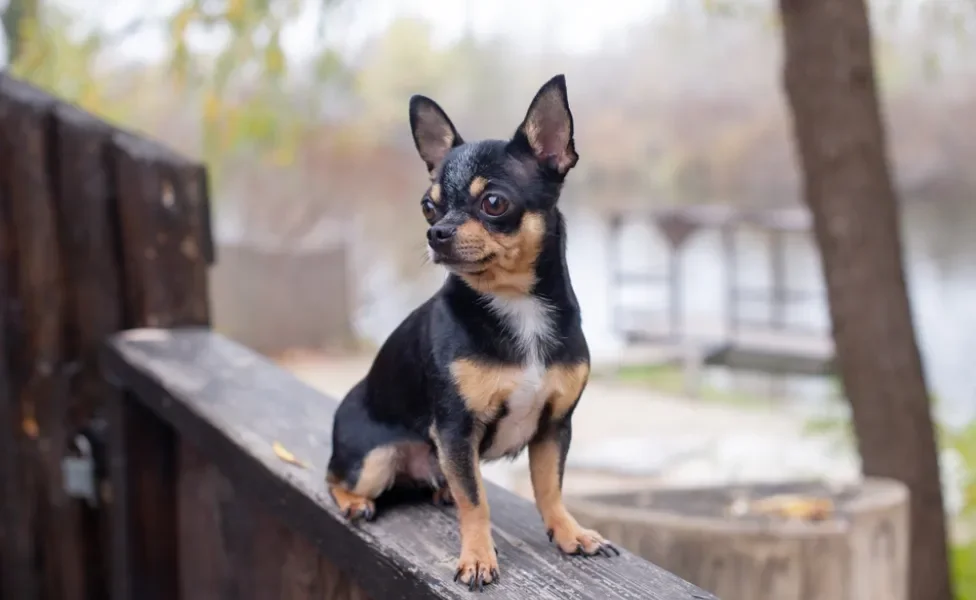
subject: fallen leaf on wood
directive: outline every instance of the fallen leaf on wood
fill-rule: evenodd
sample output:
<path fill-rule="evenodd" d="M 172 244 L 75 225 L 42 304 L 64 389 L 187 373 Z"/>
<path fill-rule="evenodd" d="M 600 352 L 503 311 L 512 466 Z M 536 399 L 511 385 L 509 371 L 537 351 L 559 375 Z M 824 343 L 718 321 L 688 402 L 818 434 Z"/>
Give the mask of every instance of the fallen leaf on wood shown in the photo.
<path fill-rule="evenodd" d="M 830 517 L 834 510 L 834 505 L 832 500 L 828 498 L 807 497 L 795 495 L 778 495 L 755 501 L 751 504 L 751 511 L 757 513 L 774 514 L 793 519 L 799 519 L 811 521 L 820 521 Z"/>
<path fill-rule="evenodd" d="M 22 431 L 27 437 L 33 440 L 38 438 L 39 434 L 39 427 L 37 421 L 32 417 L 26 417 L 22 423 Z"/>
<path fill-rule="evenodd" d="M 273 450 L 278 458 L 287 463 L 304 468 L 309 467 L 306 463 L 300 460 L 278 442 L 273 442 Z"/>

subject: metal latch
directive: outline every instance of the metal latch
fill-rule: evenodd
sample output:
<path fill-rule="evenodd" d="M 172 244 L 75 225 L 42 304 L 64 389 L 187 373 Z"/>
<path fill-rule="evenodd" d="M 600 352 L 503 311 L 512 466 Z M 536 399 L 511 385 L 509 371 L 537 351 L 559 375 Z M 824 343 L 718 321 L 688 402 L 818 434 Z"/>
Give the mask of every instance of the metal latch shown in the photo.
<path fill-rule="evenodd" d="M 63 487 L 67 494 L 72 497 L 86 500 L 89 506 L 94 507 L 98 505 L 98 500 L 94 460 L 91 443 L 85 435 L 79 434 L 74 438 L 74 444 L 78 451 L 78 456 L 66 456 L 62 461 L 62 469 Z"/>

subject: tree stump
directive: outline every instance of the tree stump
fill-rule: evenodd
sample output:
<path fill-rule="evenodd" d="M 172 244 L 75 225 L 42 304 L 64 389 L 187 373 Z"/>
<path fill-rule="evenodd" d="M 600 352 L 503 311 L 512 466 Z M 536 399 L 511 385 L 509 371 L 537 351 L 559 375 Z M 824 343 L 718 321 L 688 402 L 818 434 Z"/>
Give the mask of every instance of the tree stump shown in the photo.
<path fill-rule="evenodd" d="M 860 483 L 838 486 L 815 482 L 723 486 L 693 489 L 650 489 L 634 492 L 568 498 L 570 511 L 586 526 L 594 528 L 631 551 L 726 600 L 908 600 L 909 511 L 907 490 L 901 483 L 884 479 L 867 479 Z"/>

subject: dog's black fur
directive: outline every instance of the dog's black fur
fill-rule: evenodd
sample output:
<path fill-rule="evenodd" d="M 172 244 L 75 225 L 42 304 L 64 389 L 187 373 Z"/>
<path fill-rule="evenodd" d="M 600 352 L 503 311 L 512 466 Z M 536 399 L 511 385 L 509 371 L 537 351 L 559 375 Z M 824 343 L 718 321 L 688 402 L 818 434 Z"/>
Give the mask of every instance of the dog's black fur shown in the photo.
<path fill-rule="evenodd" d="M 430 226 L 427 235 L 432 260 L 450 271 L 445 284 L 434 296 L 408 316 L 382 346 L 367 376 L 349 392 L 336 412 L 328 480 L 332 496 L 349 519 L 374 518 L 376 497 L 394 485 L 431 485 L 437 501 L 457 503 L 462 533 L 462 551 L 455 578 L 475 589 L 499 579 L 479 461 L 518 456 L 528 446 L 536 501 L 550 536 L 565 553 L 609 556 L 615 549 L 595 532 L 582 529 L 562 505 L 561 490 L 564 465 L 571 438 L 571 416 L 589 375 L 589 353 L 581 327 L 580 311 L 566 265 L 564 220 L 557 206 L 564 179 L 577 160 L 564 78 L 560 75 L 547 82 L 534 98 L 524 120 L 511 139 L 465 143 L 442 109 L 430 99 L 415 95 L 410 102 L 410 123 L 416 146 L 432 180 L 420 207 Z"/>

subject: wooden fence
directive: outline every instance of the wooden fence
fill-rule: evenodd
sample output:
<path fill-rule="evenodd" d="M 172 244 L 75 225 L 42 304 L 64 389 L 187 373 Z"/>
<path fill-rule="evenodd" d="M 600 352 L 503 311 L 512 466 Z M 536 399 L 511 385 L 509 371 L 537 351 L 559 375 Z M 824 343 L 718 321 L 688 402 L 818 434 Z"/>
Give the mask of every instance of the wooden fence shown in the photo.
<path fill-rule="evenodd" d="M 114 128 L 21 82 L 0 74 L 0 594 L 2 600 L 329 599 L 462 598 L 471 594 L 451 580 L 459 543 L 454 513 L 426 503 L 395 508 L 374 523 L 350 528 L 326 496 L 323 473 L 330 449 L 331 418 L 336 405 L 259 355 L 211 331 L 206 272 L 214 259 L 205 170 L 155 143 Z M 631 554 L 610 561 L 561 558 L 547 542 L 533 505 L 490 485 L 489 494 L 504 579 L 490 591 L 496 598 L 711 599 L 710 595 Z M 276 442 L 296 456 L 302 464 L 286 463 L 273 449 Z"/>

